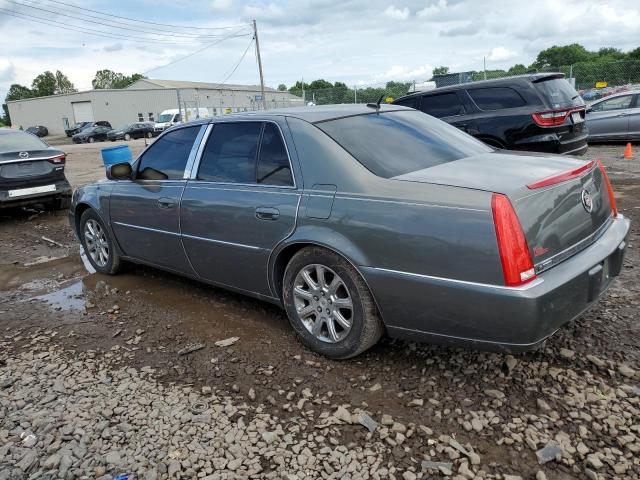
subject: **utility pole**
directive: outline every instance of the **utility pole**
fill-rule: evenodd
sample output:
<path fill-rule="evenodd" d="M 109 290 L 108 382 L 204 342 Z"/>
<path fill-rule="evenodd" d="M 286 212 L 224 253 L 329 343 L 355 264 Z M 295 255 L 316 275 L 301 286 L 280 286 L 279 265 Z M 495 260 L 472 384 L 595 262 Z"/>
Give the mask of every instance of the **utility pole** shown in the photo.
<path fill-rule="evenodd" d="M 357 102 L 357 85 L 354 85 L 354 104 L 358 103 Z"/>
<path fill-rule="evenodd" d="M 484 76 L 484 80 L 488 79 L 487 78 L 486 71 L 486 56 L 483 56 L 483 64 Z"/>
<path fill-rule="evenodd" d="M 262 95 L 263 107 L 266 111 L 267 107 L 267 104 L 265 95 L 265 91 L 263 73 L 260 52 L 256 21 L 254 18 L 253 23 L 254 35 L 257 59 L 259 71 L 261 92 Z"/>

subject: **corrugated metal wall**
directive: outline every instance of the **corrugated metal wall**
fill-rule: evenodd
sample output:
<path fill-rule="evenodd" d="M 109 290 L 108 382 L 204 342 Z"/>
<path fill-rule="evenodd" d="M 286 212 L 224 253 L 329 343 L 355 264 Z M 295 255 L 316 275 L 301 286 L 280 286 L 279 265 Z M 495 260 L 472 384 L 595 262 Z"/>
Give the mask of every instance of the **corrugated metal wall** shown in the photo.
<path fill-rule="evenodd" d="M 162 110 L 178 108 L 178 100 L 177 89 L 145 89 L 97 90 L 72 94 L 21 100 L 7 103 L 13 126 L 26 128 L 37 125 L 42 125 L 48 128 L 50 134 L 64 134 L 65 118 L 71 126 L 77 121 L 74 117 L 72 103 L 76 102 L 91 101 L 95 121 L 102 120 L 109 121 L 114 128 L 122 124 L 140 121 L 139 113 L 144 121 L 156 118 Z M 255 100 L 260 91 L 188 89 L 180 89 L 180 96 L 183 103 L 181 107 L 204 107 L 210 109 L 210 115 L 219 115 L 233 111 L 251 110 L 261 108 L 262 103 Z M 269 108 L 276 108 L 302 105 L 302 100 L 287 92 L 267 91 L 266 98 Z"/>

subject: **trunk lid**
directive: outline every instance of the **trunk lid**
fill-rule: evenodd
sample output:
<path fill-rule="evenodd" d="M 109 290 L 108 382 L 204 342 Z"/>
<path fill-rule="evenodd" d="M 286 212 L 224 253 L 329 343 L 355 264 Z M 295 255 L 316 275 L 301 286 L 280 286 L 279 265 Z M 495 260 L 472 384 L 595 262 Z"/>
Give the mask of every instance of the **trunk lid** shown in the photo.
<path fill-rule="evenodd" d="M 508 195 L 522 226 L 536 270 L 539 272 L 552 266 L 591 244 L 607 226 L 611 215 L 611 207 L 603 175 L 595 162 L 574 178 L 547 186 L 532 189 L 527 186 L 543 179 L 582 167 L 590 162 L 569 157 L 549 156 L 542 154 L 515 154 L 511 152 L 496 152 L 466 158 L 395 177 L 394 180 L 441 184 L 476 189 Z"/>
<path fill-rule="evenodd" d="M 49 161 L 48 159 L 64 154 L 58 150 L 45 149 L 42 150 L 31 150 L 27 152 L 4 152 L 0 153 L 0 185 L 3 188 L 20 188 L 54 182 L 63 176 L 64 168 L 64 164 L 56 164 Z M 19 155 L 28 153 L 28 157 L 23 158 Z"/>

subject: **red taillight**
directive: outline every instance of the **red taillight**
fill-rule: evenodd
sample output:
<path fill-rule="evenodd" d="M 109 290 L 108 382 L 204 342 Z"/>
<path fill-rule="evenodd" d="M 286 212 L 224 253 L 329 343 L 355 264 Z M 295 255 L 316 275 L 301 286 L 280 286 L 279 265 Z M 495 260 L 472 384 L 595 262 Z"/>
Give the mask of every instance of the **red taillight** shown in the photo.
<path fill-rule="evenodd" d="M 66 156 L 67 155 L 64 154 L 60 155 L 47 159 L 47 161 L 56 165 L 60 165 L 65 164 L 66 160 Z"/>
<path fill-rule="evenodd" d="M 541 188 L 563 182 L 573 179 L 581 175 L 592 168 L 594 164 L 594 161 L 590 161 L 592 162 L 587 163 L 580 167 L 547 177 L 541 180 L 533 182 L 527 185 L 527 189 L 536 189 Z"/>
<path fill-rule="evenodd" d="M 602 174 L 604 182 L 606 186 L 611 208 L 613 216 L 615 217 L 618 215 L 617 206 L 613 189 L 607 173 L 606 172 L 604 166 L 599 159 L 597 162 Z"/>
<path fill-rule="evenodd" d="M 539 126 L 543 127 L 547 127 L 558 126 L 563 125 L 568 115 L 573 112 L 578 112 L 585 109 L 582 107 L 580 108 L 574 108 L 553 110 L 533 113 L 532 116 L 535 123 Z"/>
<path fill-rule="evenodd" d="M 535 270 L 523 231 L 512 204 L 505 195 L 494 193 L 492 197 L 492 210 L 499 252 L 506 286 L 519 286 L 536 278 Z"/>

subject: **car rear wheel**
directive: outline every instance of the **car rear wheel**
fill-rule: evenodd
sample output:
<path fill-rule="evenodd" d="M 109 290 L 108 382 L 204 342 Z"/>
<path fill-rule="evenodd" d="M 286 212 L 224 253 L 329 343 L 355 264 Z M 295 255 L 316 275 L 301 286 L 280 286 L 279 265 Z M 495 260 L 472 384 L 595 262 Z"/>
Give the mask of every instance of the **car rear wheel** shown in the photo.
<path fill-rule="evenodd" d="M 153 137 L 153 136 L 152 132 L 147 132 L 146 136 L 148 137 L 146 138 L 150 138 L 149 139 Z"/>
<path fill-rule="evenodd" d="M 116 274 L 121 268 L 122 261 L 118 253 L 114 247 L 114 242 L 101 219 L 94 210 L 88 209 L 82 215 L 79 224 L 79 236 L 87 257 L 94 268 L 99 272 L 105 274 Z"/>
<path fill-rule="evenodd" d="M 89 143 L 93 143 L 95 142 L 95 138 L 93 137 L 89 137 L 88 140 Z"/>
<path fill-rule="evenodd" d="M 124 136 L 124 140 L 128 141 L 131 140 L 131 135 L 127 133 Z"/>
<path fill-rule="evenodd" d="M 301 340 L 307 347 L 330 358 L 337 359 L 344 359 L 356 356 L 374 345 L 383 334 L 383 326 L 378 314 L 373 298 L 363 279 L 349 262 L 332 251 L 317 247 L 308 247 L 295 254 L 286 268 L 283 281 L 283 300 L 290 323 Z"/>

